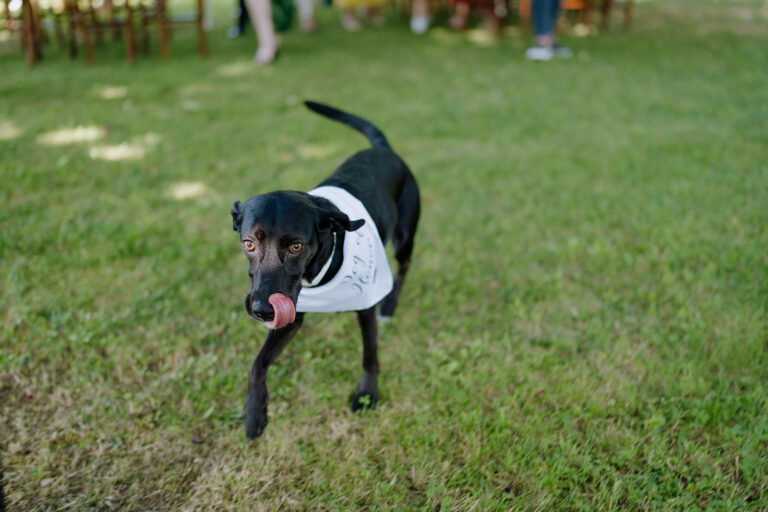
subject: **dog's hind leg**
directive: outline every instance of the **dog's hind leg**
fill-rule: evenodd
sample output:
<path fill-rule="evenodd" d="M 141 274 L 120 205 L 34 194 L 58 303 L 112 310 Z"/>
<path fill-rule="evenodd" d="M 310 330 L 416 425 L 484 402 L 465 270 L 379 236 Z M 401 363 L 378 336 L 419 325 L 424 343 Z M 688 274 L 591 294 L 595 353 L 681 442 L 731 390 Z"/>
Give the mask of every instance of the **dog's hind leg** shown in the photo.
<path fill-rule="evenodd" d="M 253 439 L 261 435 L 268 422 L 267 412 L 268 394 L 266 383 L 267 370 L 298 330 L 303 320 L 303 313 L 297 313 L 294 322 L 280 329 L 272 330 L 268 332 L 266 340 L 252 366 L 249 373 L 249 380 L 248 393 L 244 404 L 245 426 L 247 439 Z"/>
<path fill-rule="evenodd" d="M 358 322 L 362 331 L 363 349 L 363 369 L 362 376 L 351 404 L 351 408 L 353 412 L 365 408 L 373 408 L 378 400 L 377 379 L 379 371 L 379 366 L 377 354 L 377 337 L 376 306 L 365 310 L 357 311 Z"/>
<path fill-rule="evenodd" d="M 396 258 L 398 262 L 398 269 L 392 290 L 381 303 L 379 319 L 387 322 L 393 316 L 398 302 L 398 298 L 410 264 L 415 234 L 420 212 L 420 203 L 417 185 L 411 173 L 407 171 L 404 184 L 397 204 L 398 218 L 392 240 Z"/>

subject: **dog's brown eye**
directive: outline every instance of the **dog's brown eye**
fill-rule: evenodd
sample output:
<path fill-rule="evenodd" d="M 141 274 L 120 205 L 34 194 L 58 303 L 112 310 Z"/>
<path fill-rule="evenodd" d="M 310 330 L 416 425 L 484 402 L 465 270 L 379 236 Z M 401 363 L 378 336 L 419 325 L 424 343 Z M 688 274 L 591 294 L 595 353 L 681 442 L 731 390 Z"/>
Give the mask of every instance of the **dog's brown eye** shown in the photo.
<path fill-rule="evenodd" d="M 244 240 L 243 245 L 244 249 L 248 252 L 253 252 L 255 249 L 255 245 L 252 241 L 248 240 Z"/>
<path fill-rule="evenodd" d="M 289 249 L 292 253 L 296 254 L 300 252 L 303 248 L 303 243 L 299 242 L 294 242 L 290 245 Z"/>

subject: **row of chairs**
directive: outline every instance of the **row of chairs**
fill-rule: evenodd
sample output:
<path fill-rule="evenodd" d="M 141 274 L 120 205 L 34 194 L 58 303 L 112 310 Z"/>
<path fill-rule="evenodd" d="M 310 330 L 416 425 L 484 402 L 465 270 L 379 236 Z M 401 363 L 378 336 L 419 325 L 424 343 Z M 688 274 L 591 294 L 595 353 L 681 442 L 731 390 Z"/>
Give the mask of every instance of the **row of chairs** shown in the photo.
<path fill-rule="evenodd" d="M 4 3 L 0 16 L 0 30 L 21 33 L 21 43 L 29 65 L 33 67 L 42 56 L 41 46 L 49 38 L 42 24 L 51 25 L 60 45 L 66 45 L 72 58 L 77 57 L 81 45 L 87 64 L 94 64 L 94 46 L 99 46 L 110 34 L 113 39 L 124 39 L 126 56 L 129 61 L 135 60 L 137 52 L 137 40 L 143 53 L 148 54 L 150 50 L 150 34 L 152 25 L 156 26 L 161 57 L 170 57 L 170 36 L 173 29 L 185 26 L 196 27 L 198 39 L 198 52 L 202 55 L 207 55 L 207 40 L 203 25 L 204 7 L 203 0 L 194 0 L 196 6 L 192 12 L 170 14 L 167 0 L 54 0 L 43 5 L 44 0 L 0 0 Z M 66 37 L 62 26 L 66 26 Z"/>

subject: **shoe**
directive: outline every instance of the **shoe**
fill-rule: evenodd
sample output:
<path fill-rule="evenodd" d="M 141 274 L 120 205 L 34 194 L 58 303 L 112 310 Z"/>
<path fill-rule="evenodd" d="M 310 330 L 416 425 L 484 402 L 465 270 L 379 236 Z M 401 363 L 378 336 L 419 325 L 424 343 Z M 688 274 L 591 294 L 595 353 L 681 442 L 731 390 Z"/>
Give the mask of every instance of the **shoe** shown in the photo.
<path fill-rule="evenodd" d="M 235 26 L 230 27 L 227 32 L 227 36 L 231 39 L 235 39 L 243 35 L 244 30 L 239 27 L 240 26 L 235 25 Z"/>
<path fill-rule="evenodd" d="M 534 61 L 549 61 L 555 56 L 555 52 L 553 47 L 547 46 L 540 46 L 536 45 L 531 47 L 527 49 L 525 53 L 525 57 L 529 60 Z"/>
<path fill-rule="evenodd" d="M 568 59 L 572 57 L 572 52 L 569 48 L 558 43 L 555 43 L 552 47 L 553 52 L 556 57 L 563 59 Z"/>
<path fill-rule="evenodd" d="M 422 34 L 426 33 L 429 28 L 430 22 L 430 17 L 425 15 L 420 16 L 415 16 L 411 18 L 410 23 L 410 28 L 413 34 Z"/>
<path fill-rule="evenodd" d="M 355 16 L 352 12 L 344 11 L 341 15 L 341 24 L 344 29 L 349 32 L 356 32 L 360 31 L 362 27 L 359 20 Z"/>

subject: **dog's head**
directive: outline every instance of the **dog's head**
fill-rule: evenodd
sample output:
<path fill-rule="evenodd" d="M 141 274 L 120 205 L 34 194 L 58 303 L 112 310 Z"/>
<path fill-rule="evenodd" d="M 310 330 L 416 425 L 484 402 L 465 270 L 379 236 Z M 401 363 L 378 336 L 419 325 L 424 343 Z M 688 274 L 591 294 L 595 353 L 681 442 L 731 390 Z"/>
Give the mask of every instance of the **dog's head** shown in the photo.
<path fill-rule="evenodd" d="M 322 252 L 328 254 L 333 243 L 333 232 L 354 231 L 364 224 L 363 220 L 352 221 L 329 201 L 300 192 L 288 191 L 278 191 L 249 198 L 245 203 L 234 201 L 231 211 L 234 230 L 239 232 L 242 249 L 248 260 L 251 287 L 245 299 L 245 308 L 249 315 L 273 329 L 281 328 L 295 320 L 295 305 L 305 276 L 312 276 L 318 272 L 324 261 L 319 261 Z"/>

